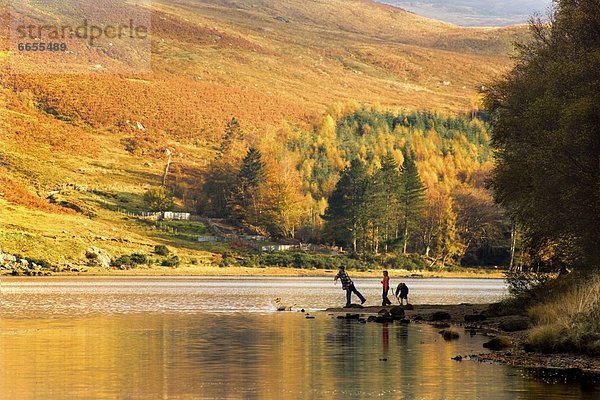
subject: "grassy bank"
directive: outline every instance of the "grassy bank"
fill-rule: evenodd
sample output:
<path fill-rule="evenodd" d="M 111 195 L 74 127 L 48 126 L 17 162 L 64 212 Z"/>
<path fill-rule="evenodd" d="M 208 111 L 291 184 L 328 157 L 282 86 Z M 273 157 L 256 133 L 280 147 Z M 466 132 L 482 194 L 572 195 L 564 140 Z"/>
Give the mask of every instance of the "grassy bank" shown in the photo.
<path fill-rule="evenodd" d="M 581 277 L 573 276 L 564 279 L 562 283 L 556 284 L 554 289 L 546 299 L 532 306 L 529 310 L 529 314 L 536 325 L 531 331 L 525 347 L 545 353 L 558 352 L 571 352 L 595 355 L 600 355 L 600 277 L 596 276 L 585 279 Z"/>

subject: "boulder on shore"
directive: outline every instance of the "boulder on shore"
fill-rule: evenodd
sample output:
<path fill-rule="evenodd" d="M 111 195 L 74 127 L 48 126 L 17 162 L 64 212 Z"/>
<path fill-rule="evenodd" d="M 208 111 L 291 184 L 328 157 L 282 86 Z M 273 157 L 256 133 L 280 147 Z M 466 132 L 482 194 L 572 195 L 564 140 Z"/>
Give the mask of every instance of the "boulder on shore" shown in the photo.
<path fill-rule="evenodd" d="M 492 350 L 501 350 L 507 348 L 511 346 L 511 343 L 510 338 L 503 336 L 499 336 L 493 338 L 489 341 L 483 344 L 483 347 Z"/>
<path fill-rule="evenodd" d="M 87 248 L 85 252 L 85 256 L 89 261 L 93 265 L 102 267 L 109 268 L 111 264 L 111 258 L 109 253 L 99 248 L 93 246 L 88 248 Z"/>
<path fill-rule="evenodd" d="M 525 330 L 529 328 L 529 322 L 528 318 L 519 316 L 515 316 L 509 318 L 505 320 L 499 325 L 499 329 L 505 332 L 513 332 Z"/>
<path fill-rule="evenodd" d="M 393 319 L 398 320 L 402 319 L 405 317 L 405 313 L 404 309 L 400 306 L 393 306 L 389 311 L 389 312 Z"/>

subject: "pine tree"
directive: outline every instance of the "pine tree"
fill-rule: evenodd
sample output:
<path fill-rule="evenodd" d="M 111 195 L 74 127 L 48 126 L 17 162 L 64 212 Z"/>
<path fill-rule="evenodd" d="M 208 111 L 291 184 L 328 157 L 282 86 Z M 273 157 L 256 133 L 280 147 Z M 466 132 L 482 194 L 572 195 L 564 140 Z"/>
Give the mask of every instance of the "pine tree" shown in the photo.
<path fill-rule="evenodd" d="M 259 222 L 259 216 L 263 210 L 261 209 L 259 188 L 266 181 L 265 165 L 262 160 L 260 151 L 252 146 L 248 151 L 242 162 L 242 166 L 237 176 L 236 183 L 229 200 L 230 208 L 233 215 L 242 220 L 255 224 Z"/>
<path fill-rule="evenodd" d="M 405 152 L 401 175 L 401 185 L 399 197 L 400 208 L 402 217 L 401 222 L 401 227 L 403 234 L 403 254 L 407 254 L 408 243 L 410 238 L 411 230 L 419 221 L 426 203 L 425 194 L 426 188 L 422 182 L 414 160 L 414 153 Z"/>
<path fill-rule="evenodd" d="M 342 171 L 340 178 L 333 192 L 329 197 L 328 202 L 329 204 L 322 218 L 326 221 L 325 230 L 327 236 L 337 242 L 342 242 L 351 245 L 354 252 L 359 251 L 358 240 L 362 233 L 365 217 L 365 194 L 368 178 L 365 165 L 361 160 L 354 159 L 351 164 Z"/>
<path fill-rule="evenodd" d="M 232 120 L 227 124 L 218 154 L 209 166 L 205 178 L 202 189 L 203 196 L 200 200 L 200 211 L 207 214 L 221 217 L 228 216 L 230 211 L 229 204 L 232 193 L 232 188 L 235 186 L 237 177 L 235 172 L 239 170 L 244 155 L 246 152 L 246 144 L 244 140 L 244 134 L 236 118 L 232 118 Z"/>
<path fill-rule="evenodd" d="M 379 244 L 383 243 L 385 252 L 387 252 L 389 243 L 396 236 L 399 216 L 398 212 L 399 208 L 399 196 L 401 185 L 400 173 L 396 162 L 392 155 L 388 152 L 381 160 L 381 167 L 373 174 L 368 183 L 365 196 L 365 215 L 368 220 L 370 232 L 369 236 L 372 240 L 373 249 L 376 254 L 379 250 Z"/>
<path fill-rule="evenodd" d="M 233 151 L 238 143 L 244 141 L 244 134 L 238 121 L 234 116 L 227 124 L 226 127 L 224 136 L 223 136 L 219 151 L 220 151 L 220 157 L 224 157 L 228 155 Z"/>

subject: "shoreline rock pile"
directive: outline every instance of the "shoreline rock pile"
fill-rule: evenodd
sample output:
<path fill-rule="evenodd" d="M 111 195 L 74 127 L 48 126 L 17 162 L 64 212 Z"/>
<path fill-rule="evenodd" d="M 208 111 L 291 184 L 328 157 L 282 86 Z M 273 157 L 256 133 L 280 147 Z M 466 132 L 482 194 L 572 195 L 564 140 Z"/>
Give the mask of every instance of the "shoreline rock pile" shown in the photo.
<path fill-rule="evenodd" d="M 42 265 L 30 259 L 24 258 L 11 254 L 0 251 L 0 270 L 9 271 L 12 276 L 42 276 L 49 275 L 52 273 Z"/>

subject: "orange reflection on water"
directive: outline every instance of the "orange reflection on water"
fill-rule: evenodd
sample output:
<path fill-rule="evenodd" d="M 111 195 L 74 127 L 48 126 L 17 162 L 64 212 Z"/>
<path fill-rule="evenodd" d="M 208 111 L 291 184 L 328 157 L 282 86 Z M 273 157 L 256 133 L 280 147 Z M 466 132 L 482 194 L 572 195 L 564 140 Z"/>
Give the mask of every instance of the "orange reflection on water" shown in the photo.
<path fill-rule="evenodd" d="M 367 324 L 337 319 L 322 312 L 311 321 L 299 313 L 243 314 L 156 314 L 103 315 L 80 318 L 31 319 L 0 319 L 0 397 L 8 399 L 63 399 L 86 398 L 102 399 L 123 398 L 141 399 L 256 398 L 262 399 L 313 398 L 321 399 L 385 397 L 395 399 L 447 399 L 480 398 L 501 399 L 530 398 L 536 394 L 545 398 L 578 398 L 582 393 L 576 388 L 556 385 L 552 386 L 525 379 L 507 367 L 464 362 L 458 363 L 449 359 L 458 354 L 470 354 L 481 351 L 482 337 L 464 337 L 457 341 L 445 342 L 435 329 L 425 325 Z"/>

